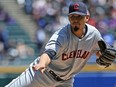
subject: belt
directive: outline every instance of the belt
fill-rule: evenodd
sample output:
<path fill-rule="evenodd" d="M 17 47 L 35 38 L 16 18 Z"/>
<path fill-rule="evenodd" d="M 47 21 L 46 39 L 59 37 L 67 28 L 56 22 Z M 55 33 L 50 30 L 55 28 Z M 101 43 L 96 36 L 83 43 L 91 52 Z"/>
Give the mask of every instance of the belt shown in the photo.
<path fill-rule="evenodd" d="M 48 72 L 50 73 L 54 80 L 59 81 L 65 81 L 62 79 L 51 70 L 49 71 Z"/>

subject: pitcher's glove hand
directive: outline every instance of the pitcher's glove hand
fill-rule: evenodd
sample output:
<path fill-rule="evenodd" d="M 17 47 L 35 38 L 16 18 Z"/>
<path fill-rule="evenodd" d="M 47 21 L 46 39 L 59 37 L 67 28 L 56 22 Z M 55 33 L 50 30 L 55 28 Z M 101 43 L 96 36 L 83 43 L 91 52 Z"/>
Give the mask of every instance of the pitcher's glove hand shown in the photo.
<path fill-rule="evenodd" d="M 96 63 L 102 66 L 105 66 L 105 68 L 110 66 L 114 61 L 116 58 L 116 50 L 113 48 L 112 47 L 108 48 L 107 49 L 106 45 L 104 41 L 99 41 L 98 44 L 100 48 L 101 52 L 101 56 L 96 60 Z"/>

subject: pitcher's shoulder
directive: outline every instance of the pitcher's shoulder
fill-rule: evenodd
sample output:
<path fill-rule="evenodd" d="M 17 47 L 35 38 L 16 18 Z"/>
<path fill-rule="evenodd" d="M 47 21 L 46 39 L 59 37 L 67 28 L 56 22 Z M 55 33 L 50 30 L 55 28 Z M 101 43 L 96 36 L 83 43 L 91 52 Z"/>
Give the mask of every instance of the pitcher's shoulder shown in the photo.
<path fill-rule="evenodd" d="M 67 35 L 69 27 L 68 23 L 67 25 L 64 26 L 60 29 L 55 32 L 55 34 L 62 35 Z"/>
<path fill-rule="evenodd" d="M 93 32 L 99 32 L 99 31 L 96 27 L 86 23 L 86 25 L 88 29 L 89 30 Z"/>

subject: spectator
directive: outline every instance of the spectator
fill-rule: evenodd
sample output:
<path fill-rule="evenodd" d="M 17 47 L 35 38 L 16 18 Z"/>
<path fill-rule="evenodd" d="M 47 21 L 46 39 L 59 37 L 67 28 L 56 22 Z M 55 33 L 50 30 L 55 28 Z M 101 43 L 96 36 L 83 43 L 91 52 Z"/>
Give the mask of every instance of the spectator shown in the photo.
<path fill-rule="evenodd" d="M 33 0 L 25 0 L 24 9 L 27 15 L 28 14 L 32 14 L 32 10 L 33 10 L 32 6 Z"/>
<path fill-rule="evenodd" d="M 38 49 L 40 50 L 44 44 L 46 39 L 46 35 L 44 30 L 40 28 L 40 29 L 37 30 L 36 36 Z"/>
<path fill-rule="evenodd" d="M 17 44 L 16 49 L 18 50 L 19 58 L 24 59 L 29 58 L 34 56 L 34 52 L 33 48 L 32 48 L 25 44 L 25 42 L 21 39 L 19 40 L 17 40 Z"/>
<path fill-rule="evenodd" d="M 9 33 L 4 23 L 1 23 L 0 26 L 0 42 L 2 42 L 4 46 L 4 50 L 6 53 L 9 47 Z"/>

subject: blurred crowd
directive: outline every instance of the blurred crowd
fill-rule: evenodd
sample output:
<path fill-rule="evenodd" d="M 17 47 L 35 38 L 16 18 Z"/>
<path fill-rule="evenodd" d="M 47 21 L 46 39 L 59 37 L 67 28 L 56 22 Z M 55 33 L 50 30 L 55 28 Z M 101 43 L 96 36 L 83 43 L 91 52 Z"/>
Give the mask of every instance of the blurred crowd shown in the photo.
<path fill-rule="evenodd" d="M 16 24 L 16 20 L 11 17 L 7 11 L 6 12 L 2 6 L 0 8 L 0 64 L 5 65 L 10 64 L 8 63 L 12 63 L 12 61 L 24 59 L 28 58 L 28 59 L 32 57 L 33 59 L 34 53 L 34 49 L 30 47 L 26 44 L 25 43 L 22 39 L 10 39 L 10 35 L 11 35 L 8 28 L 12 26 L 15 26 Z M 17 61 L 16 63 L 18 64 Z"/>
<path fill-rule="evenodd" d="M 68 7 L 71 1 L 77 1 L 75 0 L 17 0 L 17 3 L 22 10 L 24 10 L 25 14 L 27 15 L 31 15 L 33 19 L 38 26 L 38 28 L 36 34 L 35 33 L 37 41 L 38 49 L 41 49 L 44 43 L 45 43 L 45 39 L 50 37 L 54 32 L 64 26 L 65 26 L 65 24 L 69 23 L 67 16 L 68 12 Z M 82 1 L 86 3 L 88 7 L 90 15 L 90 21 L 89 19 L 88 23 L 96 27 L 101 33 L 103 37 L 106 41 L 108 43 L 112 45 L 116 48 L 116 13 L 116 0 L 76 0 L 78 1 Z M 1 20 L 4 21 L 5 23 L 9 23 L 11 24 L 15 22 L 7 15 L 9 14 L 2 11 L 4 10 L 0 9 L 0 22 Z M 7 35 L 4 37 L 5 41 L 4 40 L 5 49 L 7 49 L 7 44 L 6 44 L 8 40 L 5 39 L 7 39 Z M 1 30 L 1 25 L 0 27 L 0 31 L 1 33 L 2 28 Z M 0 37 L 2 43 L 1 35 L 0 33 Z M 1 52 L 1 47 L 0 49 Z M 5 19 L 4 17 L 5 15 Z M 10 19 L 10 23 L 9 21 Z M 1 42 L 0 45 L 1 46 Z"/>
<path fill-rule="evenodd" d="M 5 57 L 7 52 L 8 52 L 9 46 L 9 33 L 6 26 L 12 24 L 13 22 L 13 20 L 5 10 L 4 12 L 4 10 L 1 6 L 0 9 L 0 62 L 2 59 L 3 61 Z"/>
<path fill-rule="evenodd" d="M 27 15 L 32 15 L 33 19 L 35 20 L 38 25 L 38 29 L 41 29 L 40 33 L 41 32 L 47 32 L 48 35 L 50 35 L 58 29 L 62 27 L 63 26 L 68 23 L 67 17 L 68 11 L 68 6 L 70 3 L 70 1 L 77 1 L 75 0 L 17 0 L 17 1 L 20 6 L 20 7 L 24 8 L 25 11 Z M 109 44 L 113 44 L 115 47 L 116 42 L 115 40 L 116 36 L 115 31 L 116 33 L 116 0 L 76 0 L 78 1 L 82 1 L 86 3 L 88 7 L 90 14 L 91 17 L 88 23 L 94 26 L 99 29 L 99 30 L 103 36 L 103 37 Z"/>

